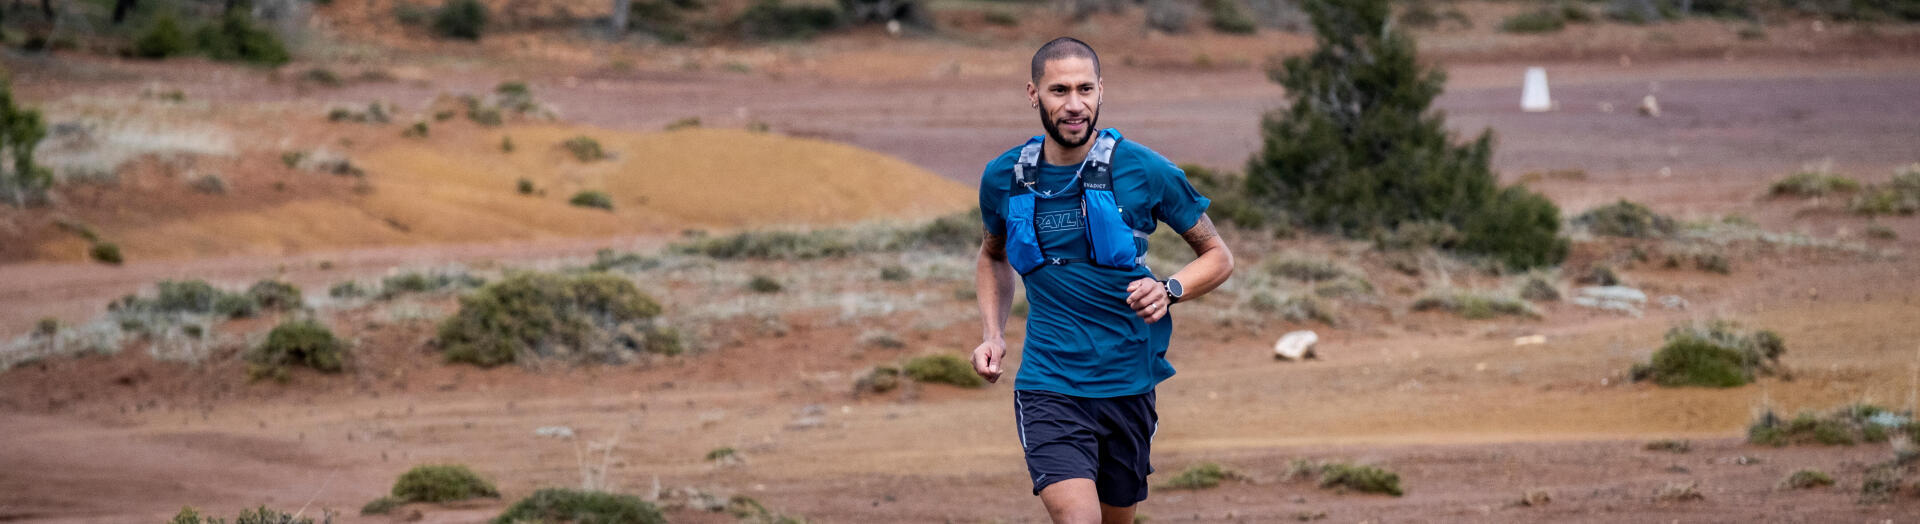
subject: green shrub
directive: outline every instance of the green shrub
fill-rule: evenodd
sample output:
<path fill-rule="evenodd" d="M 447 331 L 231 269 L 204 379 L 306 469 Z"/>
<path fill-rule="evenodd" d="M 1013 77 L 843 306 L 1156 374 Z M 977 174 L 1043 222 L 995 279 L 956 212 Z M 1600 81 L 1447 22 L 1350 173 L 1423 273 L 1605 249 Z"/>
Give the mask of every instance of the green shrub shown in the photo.
<path fill-rule="evenodd" d="M 1855 197 L 1849 207 L 1856 213 L 1867 215 L 1910 215 L 1920 211 L 1920 164 L 1902 168 L 1888 184 L 1871 186 Z"/>
<path fill-rule="evenodd" d="M 406 0 L 400 0 L 393 5 L 392 13 L 396 21 L 403 26 L 413 27 L 425 25 L 431 21 L 434 15 L 433 11 L 424 7 Z"/>
<path fill-rule="evenodd" d="M 1663 439 L 1649 442 L 1643 446 L 1643 449 L 1650 451 L 1661 451 L 1675 453 L 1686 453 L 1691 451 L 1691 446 L 1690 441 L 1682 440 Z"/>
<path fill-rule="evenodd" d="M 117 244 L 109 242 L 96 242 L 91 245 L 88 252 L 91 259 L 101 263 L 118 266 L 124 262 L 124 258 Z"/>
<path fill-rule="evenodd" d="M 485 5 L 476 0 L 447 0 L 440 8 L 434 11 L 432 21 L 433 34 L 443 38 L 454 38 L 475 41 L 480 39 L 488 23 L 489 14 Z"/>
<path fill-rule="evenodd" d="M 515 151 L 515 147 L 514 143 L 509 136 L 503 136 L 500 145 L 502 153 L 510 154 Z"/>
<path fill-rule="evenodd" d="M 1502 315 L 1536 318 L 1541 315 L 1526 301 L 1513 297 L 1491 293 L 1457 290 L 1441 290 L 1426 294 L 1415 301 L 1411 308 L 1416 311 L 1444 310 L 1468 319 L 1487 319 Z"/>
<path fill-rule="evenodd" d="M 1898 494 L 1906 483 L 1904 478 L 1907 468 L 1897 460 L 1892 462 L 1873 465 L 1868 468 L 1863 476 L 1859 502 L 1863 504 L 1875 504 L 1891 502 L 1894 495 Z"/>
<path fill-rule="evenodd" d="M 634 496 L 591 491 L 549 488 L 540 490 L 515 503 L 493 520 L 492 524 L 513 524 L 527 522 L 569 522 L 581 524 L 664 524 L 668 521 L 653 505 Z"/>
<path fill-rule="evenodd" d="M 158 314 L 199 314 L 241 318 L 253 315 L 257 309 L 257 305 L 247 294 L 224 292 L 201 280 L 163 281 L 157 284 L 158 295 L 151 299 L 130 295 L 109 305 L 109 310 L 121 314 L 153 313 Z"/>
<path fill-rule="evenodd" d="M 784 286 L 778 281 L 770 277 L 759 275 L 754 275 L 747 284 L 748 289 L 756 293 L 777 293 L 783 290 Z"/>
<path fill-rule="evenodd" d="M 1245 179 L 1240 175 L 1218 171 L 1194 164 L 1181 164 L 1180 169 L 1185 172 L 1189 181 L 1198 192 L 1211 198 L 1212 202 L 1206 213 L 1215 221 L 1230 223 L 1247 229 L 1261 229 L 1269 224 L 1268 212 L 1247 198 L 1244 191 Z M 974 222 L 978 223 L 977 216 Z"/>
<path fill-rule="evenodd" d="M 1871 239 L 1880 240 L 1897 240 L 1898 234 L 1891 228 L 1882 224 L 1875 223 L 1867 225 L 1864 231 L 1866 236 Z"/>
<path fill-rule="evenodd" d="M 357 282 L 351 281 L 337 283 L 329 288 L 328 295 L 333 298 L 357 298 L 366 296 L 371 293 Z"/>
<path fill-rule="evenodd" d="M 882 281 L 901 282 L 911 279 L 911 273 L 907 268 L 896 265 L 892 265 L 881 268 L 879 276 Z"/>
<path fill-rule="evenodd" d="M 182 30 L 172 14 L 163 12 L 154 17 L 147 26 L 134 40 L 132 50 L 133 55 L 140 58 L 162 59 L 186 54 L 192 49 L 186 33 Z"/>
<path fill-rule="evenodd" d="M 282 322 L 269 332 L 266 340 L 247 355 L 250 377 L 254 379 L 271 378 L 284 382 L 288 379 L 287 366 L 304 366 L 321 372 L 334 373 L 342 371 L 346 352 L 346 344 L 335 337 L 329 329 L 312 319 L 297 319 Z"/>
<path fill-rule="evenodd" d="M 875 394 L 884 394 L 900 386 L 899 377 L 901 373 L 899 369 L 891 366 L 877 366 L 855 381 L 853 389 L 855 395 L 870 393 Z"/>
<path fill-rule="evenodd" d="M 492 484 L 481 478 L 464 465 L 449 464 L 416 466 L 400 476 L 391 489 L 392 498 L 405 502 L 425 502 L 442 503 L 483 497 L 498 498 L 499 493 Z"/>
<path fill-rule="evenodd" d="M 1587 229 L 1594 235 L 1634 238 L 1662 238 L 1672 235 L 1676 229 L 1676 222 L 1669 217 L 1655 213 L 1646 206 L 1623 199 L 1613 204 L 1588 210 L 1575 217 L 1572 222 Z"/>
<path fill-rule="evenodd" d="M 1176 489 L 1193 490 L 1213 488 L 1218 486 L 1223 479 L 1234 478 L 1234 474 L 1215 463 L 1204 462 L 1189 467 L 1158 487 L 1165 489 Z"/>
<path fill-rule="evenodd" d="M 910 378 L 920 382 L 949 384 L 967 388 L 976 388 L 986 386 L 986 381 L 974 372 L 972 364 L 965 358 L 954 354 L 933 354 L 913 358 L 907 361 L 903 368 L 904 373 Z"/>
<path fill-rule="evenodd" d="M 725 511 L 743 524 L 805 524 L 804 520 L 772 512 L 756 500 L 744 495 L 733 495 L 726 504 Z"/>
<path fill-rule="evenodd" d="M 231 524 L 314 524 L 313 518 L 297 517 L 291 514 L 261 506 L 252 510 L 242 510 Z M 183 507 L 167 524 L 227 524 L 227 520 L 215 518 L 203 518 L 192 507 Z M 331 522 L 330 516 L 325 522 Z"/>
<path fill-rule="evenodd" d="M 1267 273 L 1274 276 L 1288 278 L 1305 282 L 1320 282 L 1357 276 L 1344 267 L 1330 260 L 1316 258 L 1290 257 L 1272 258 L 1262 262 L 1261 267 Z"/>
<path fill-rule="evenodd" d="M 723 237 L 707 237 L 674 245 L 671 249 L 678 253 L 702 255 L 717 259 L 807 259 L 845 256 L 863 250 L 847 231 L 841 230 L 819 230 L 806 232 L 772 231 L 749 231 Z"/>
<path fill-rule="evenodd" d="M 1831 476 L 1816 469 L 1801 469 L 1790 474 L 1779 483 L 1781 487 L 1787 489 L 1810 489 L 1814 488 L 1832 486 L 1834 482 Z"/>
<path fill-rule="evenodd" d="M 217 23 L 203 27 L 195 33 L 196 46 L 199 51 L 212 59 L 220 61 L 241 62 L 257 65 L 276 67 L 291 61 L 291 55 L 277 37 L 267 30 L 254 26 L 250 17 L 243 9 L 234 9 L 221 16 Z"/>
<path fill-rule="evenodd" d="M 326 87 L 339 87 L 345 84 L 343 80 L 337 73 L 329 69 L 316 67 L 307 70 L 301 73 L 298 79 L 303 82 L 314 84 Z"/>
<path fill-rule="evenodd" d="M 208 313 L 213 311 L 217 300 L 223 293 L 204 280 L 190 280 L 188 281 L 162 281 L 157 284 L 158 292 L 156 299 L 156 306 L 160 311 L 174 312 Z"/>
<path fill-rule="evenodd" d="M 1737 325 L 1726 321 L 1714 321 L 1702 324 L 1672 328 L 1666 335 L 1664 345 L 1654 353 L 1649 363 L 1635 366 L 1631 373 L 1634 380 L 1651 380 L 1662 386 L 1736 387 L 1753 381 L 1758 373 L 1772 374 L 1778 366 L 1778 358 L 1785 353 L 1784 344 L 1778 335 L 1764 330 L 1751 333 L 1740 333 Z"/>
<path fill-rule="evenodd" d="M 368 503 L 362 507 L 360 514 L 364 516 L 367 515 L 381 515 L 388 514 L 394 509 L 405 503 L 405 502 L 390 496 L 383 496 Z"/>
<path fill-rule="evenodd" d="M 1256 32 L 1258 27 L 1256 22 L 1239 4 L 1237 0 L 1205 0 L 1204 4 L 1209 14 L 1210 25 L 1216 30 L 1224 33 L 1235 34 L 1252 34 Z"/>
<path fill-rule="evenodd" d="M 478 107 L 468 109 L 466 113 L 466 117 L 477 124 L 490 127 L 501 126 L 504 122 L 503 115 L 499 109 L 488 107 Z M 510 152 L 510 147 L 507 148 Z"/>
<path fill-rule="evenodd" d="M 1920 425 L 1914 422 L 1911 412 L 1895 413 L 1869 404 L 1856 404 L 1835 409 L 1825 414 L 1803 412 L 1789 420 L 1783 419 L 1771 410 L 1763 411 L 1748 427 L 1748 442 L 1759 445 L 1776 446 L 1813 444 L 1828 445 L 1851 445 L 1861 442 L 1875 443 L 1888 441 L 1890 433 L 1907 433 L 1910 437 L 1920 432 Z"/>
<path fill-rule="evenodd" d="M 1468 217 L 1462 227 L 1461 249 L 1471 252 L 1488 254 L 1513 270 L 1554 265 L 1565 258 L 1570 248 L 1569 241 L 1558 234 L 1560 218 L 1558 208 L 1543 196 L 1519 186 L 1511 186 L 1497 192 L 1495 197 L 1477 212 Z"/>
<path fill-rule="evenodd" d="M 429 134 L 429 127 L 427 123 L 423 121 L 417 121 L 403 130 L 402 136 L 409 138 L 426 138 Z"/>
<path fill-rule="evenodd" d="M 1528 276 L 1519 293 L 1521 299 L 1532 301 L 1559 301 L 1562 297 L 1558 289 L 1549 279 L 1537 276 Z"/>
<path fill-rule="evenodd" d="M 1247 163 L 1245 193 L 1260 206 L 1314 229 L 1365 238 L 1408 222 L 1434 221 L 1451 225 L 1466 235 L 1459 249 L 1526 267 L 1556 264 L 1565 256 L 1566 245 L 1559 240 L 1558 208 L 1521 188 L 1502 192 L 1491 169 L 1492 135 L 1486 131 L 1470 143 L 1457 145 L 1441 114 L 1428 110 L 1444 86 L 1444 73 L 1419 62 L 1413 37 L 1387 23 L 1391 10 L 1388 0 L 1309 0 L 1303 5 L 1311 17 L 1320 44 L 1312 53 L 1287 59 L 1269 73 L 1291 98 L 1289 106 L 1269 112 L 1262 120 L 1262 147 Z"/>
<path fill-rule="evenodd" d="M 34 159 L 36 147 L 46 135 L 47 131 L 39 111 L 14 104 L 10 78 L 0 77 L 0 158 L 11 158 L 10 165 L 0 164 L 0 196 L 16 207 L 45 203 L 47 191 L 54 182 L 51 171 L 37 164 Z"/>
<path fill-rule="evenodd" d="M 590 162 L 608 158 L 598 141 L 588 136 L 576 136 L 565 141 L 562 145 L 580 162 Z"/>
<path fill-rule="evenodd" d="M 625 278 L 598 272 L 572 275 L 544 273 L 517 273 L 460 298 L 460 309 L 439 328 L 438 345 L 448 360 L 488 367 L 513 362 L 522 357 L 565 357 L 576 360 L 596 359 L 618 363 L 629 351 L 678 352 L 678 339 L 672 333 L 654 329 L 650 320 L 661 313 L 661 306 Z M 621 329 L 625 326 L 640 327 L 638 331 Z"/>
<path fill-rule="evenodd" d="M 907 227 L 898 232 L 887 249 L 937 250 L 958 252 L 977 250 L 982 240 L 980 210 L 976 207 L 972 207 L 967 211 L 941 216 L 927 222 L 917 227 Z"/>
<path fill-rule="evenodd" d="M 807 40 L 822 32 L 836 30 L 848 24 L 841 10 L 833 7 L 814 5 L 785 5 L 779 0 L 756 0 L 732 22 L 744 38 L 766 40 Z"/>
<path fill-rule="evenodd" d="M 1563 29 L 1567 21 L 1560 10 L 1548 8 L 1536 9 L 1507 17 L 1502 21 L 1500 28 L 1502 32 L 1528 34 L 1557 32 Z"/>
<path fill-rule="evenodd" d="M 610 211 L 613 210 L 614 205 L 613 198 L 607 192 L 596 190 L 587 190 L 576 193 L 569 201 L 569 204 L 579 207 L 584 207 L 597 208 Z"/>
<path fill-rule="evenodd" d="M 465 273 L 437 272 L 419 272 L 415 271 L 391 275 L 383 278 L 378 299 L 390 299 L 403 294 L 439 291 L 449 288 L 470 288 L 484 285 L 484 280 Z"/>
<path fill-rule="evenodd" d="M 668 132 L 685 129 L 696 129 L 702 127 L 702 120 L 698 117 L 686 117 L 670 123 L 663 128 Z"/>
<path fill-rule="evenodd" d="M 1321 466 L 1319 486 L 1323 488 L 1342 488 L 1368 493 L 1382 493 L 1398 497 L 1403 495 L 1399 475 L 1378 467 L 1338 463 Z"/>
<path fill-rule="evenodd" d="M 250 286 L 246 293 L 250 300 L 261 308 L 287 311 L 303 307 L 303 297 L 300 289 L 292 284 L 276 280 L 261 280 Z"/>
<path fill-rule="evenodd" d="M 1014 27 L 1019 25 L 1020 21 L 1018 16 L 1010 12 L 1002 10 L 988 10 L 983 15 L 985 22 L 991 25 L 1007 27 Z"/>
<path fill-rule="evenodd" d="M 1858 181 L 1840 175 L 1820 170 L 1809 170 L 1796 173 L 1776 181 L 1770 187 L 1770 195 L 1775 196 L 1814 197 L 1837 193 L 1851 193 L 1860 190 Z"/>

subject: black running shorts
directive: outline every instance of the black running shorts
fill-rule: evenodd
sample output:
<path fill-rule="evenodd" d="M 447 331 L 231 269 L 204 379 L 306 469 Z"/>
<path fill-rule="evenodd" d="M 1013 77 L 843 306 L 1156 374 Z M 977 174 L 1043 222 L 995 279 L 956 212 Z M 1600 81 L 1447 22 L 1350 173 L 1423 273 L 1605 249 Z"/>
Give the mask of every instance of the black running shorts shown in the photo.
<path fill-rule="evenodd" d="M 1035 494 L 1057 481 L 1075 478 L 1094 479 L 1100 503 L 1117 507 L 1130 507 L 1148 498 L 1147 476 L 1153 472 L 1149 458 L 1152 437 L 1157 427 L 1155 393 L 1109 398 L 1082 398 L 1046 391 L 1018 390 L 1015 397 L 1020 436 Z"/>

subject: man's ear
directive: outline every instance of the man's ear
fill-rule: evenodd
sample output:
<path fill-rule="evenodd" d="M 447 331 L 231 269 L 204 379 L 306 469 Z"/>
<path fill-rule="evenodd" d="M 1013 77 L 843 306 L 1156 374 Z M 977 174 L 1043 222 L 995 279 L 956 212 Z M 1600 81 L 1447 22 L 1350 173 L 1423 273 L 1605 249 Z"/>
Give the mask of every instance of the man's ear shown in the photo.
<path fill-rule="evenodd" d="M 1026 83 L 1026 93 L 1030 103 L 1030 105 L 1037 108 L 1039 105 L 1038 93 L 1037 88 L 1032 82 Z"/>

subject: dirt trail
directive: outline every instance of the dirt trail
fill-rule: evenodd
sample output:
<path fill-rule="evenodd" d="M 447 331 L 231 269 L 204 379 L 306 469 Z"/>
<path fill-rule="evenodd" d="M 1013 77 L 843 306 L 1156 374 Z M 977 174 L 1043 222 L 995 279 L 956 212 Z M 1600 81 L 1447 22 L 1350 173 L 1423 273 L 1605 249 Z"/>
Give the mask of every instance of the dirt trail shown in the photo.
<path fill-rule="evenodd" d="M 1650 292 L 1686 295 L 1692 306 L 1629 319 L 1556 304 L 1542 320 L 1465 321 L 1419 312 L 1366 328 L 1327 330 L 1323 361 L 1282 365 L 1267 357 L 1270 340 L 1296 325 L 1270 321 L 1235 332 L 1188 322 L 1173 360 L 1182 373 L 1163 386 L 1156 462 L 1163 475 L 1203 460 L 1248 472 L 1252 480 L 1198 493 L 1158 489 L 1141 511 L 1156 521 L 1282 521 L 1324 513 L 1329 521 L 1905 521 L 1920 519 L 1920 502 L 1858 506 L 1854 497 L 1865 467 L 1891 456 L 1886 446 L 1760 448 L 1739 441 L 1753 408 L 1819 409 L 1862 400 L 1897 406 L 1909 399 L 1920 331 L 1920 267 L 1907 256 L 1830 256 L 1787 249 L 1726 276 L 1650 268 L 1632 275 Z M 154 522 L 189 503 L 225 515 L 256 504 L 345 509 L 344 522 L 390 522 L 352 514 L 414 463 L 462 462 L 499 481 L 509 500 L 543 486 L 579 484 L 578 445 L 616 440 L 611 479 L 623 492 L 647 493 L 654 482 L 751 495 L 778 510 L 826 522 L 1039 521 L 1015 447 L 1007 385 L 977 391 L 928 386 L 909 396 L 849 398 L 852 377 L 884 356 L 848 357 L 844 350 L 862 330 L 905 322 L 889 317 L 848 324 L 812 323 L 702 355 L 622 368 L 531 371 L 442 365 L 425 347 L 429 324 L 369 329 L 364 366 L 347 377 L 300 376 L 292 386 L 246 385 L 231 357 L 198 367 L 154 362 L 139 353 L 37 362 L 0 376 L 0 519 L 40 522 Z M 1551 67 L 1562 112 L 1533 116 L 1517 110 L 1519 64 L 1461 66 L 1441 104 L 1458 130 L 1492 127 L 1503 137 L 1496 162 L 1509 179 L 1531 170 L 1583 168 L 1584 180 L 1546 180 L 1537 185 L 1570 212 L 1624 196 L 1686 219 L 1742 212 L 1769 228 L 1853 241 L 1866 220 L 1755 198 L 1767 183 L 1815 155 L 1870 181 L 1909 161 L 1920 138 L 1920 62 L 1907 58 L 1852 63 L 1714 60 L 1631 65 L 1585 62 Z M 840 141 L 889 154 L 966 185 L 981 159 L 1032 132 L 1031 118 L 1005 81 L 974 78 L 866 84 L 818 80 L 742 83 L 635 75 L 576 82 L 535 80 L 536 90 L 588 125 L 644 131 L 689 115 L 717 128 L 764 120 L 778 132 Z M 648 249 L 666 240 L 648 237 L 314 251 L 294 256 L 134 262 L 122 268 L 46 263 L 0 265 L 0 333 L 21 333 L 43 315 L 85 321 L 109 300 L 167 278 L 203 278 L 231 285 L 280 274 L 309 289 L 402 265 L 546 266 L 605 247 Z M 1279 103 L 1278 89 L 1252 71 L 1192 72 L 1116 67 L 1108 121 L 1177 160 L 1233 168 L 1257 145 L 1255 116 Z M 1723 315 L 1777 330 L 1789 341 L 1792 377 L 1729 390 L 1665 390 L 1621 381 L 1672 323 Z M 1375 462 L 1400 472 L 1410 494 L 1401 498 L 1336 493 L 1278 479 L 1294 458 Z M 955 317 L 914 347 L 961 349 L 978 336 L 968 306 L 958 302 L 920 305 Z M 447 85 L 382 84 L 330 92 L 337 100 L 424 99 Z M 506 501 L 482 501 L 452 507 L 418 506 L 424 522 L 478 522 L 498 513 Z M 1779 478 L 1800 467 L 1822 467 L 1841 481 L 1831 490 L 1777 491 Z M 1882 218 L 1900 239 L 1874 246 L 1910 252 L 1920 243 L 1920 220 Z M 1634 116 L 1630 108 L 1655 80 L 1668 114 L 1657 120 Z M 1670 482 L 1698 482 L 1704 501 L 1662 502 L 1653 493 Z M 701 457 L 720 446 L 737 447 L 747 464 L 718 468 Z M 1646 439 L 1692 438 L 1688 455 L 1645 451 Z M 1553 503 L 1535 509 L 1511 504 L 1533 488 L 1550 491 Z M 538 438 L 535 427 L 572 426 L 578 440 Z M 728 516 L 679 510 L 675 522 L 731 522 Z M 1546 345 L 1514 347 L 1513 336 L 1547 334 Z"/>

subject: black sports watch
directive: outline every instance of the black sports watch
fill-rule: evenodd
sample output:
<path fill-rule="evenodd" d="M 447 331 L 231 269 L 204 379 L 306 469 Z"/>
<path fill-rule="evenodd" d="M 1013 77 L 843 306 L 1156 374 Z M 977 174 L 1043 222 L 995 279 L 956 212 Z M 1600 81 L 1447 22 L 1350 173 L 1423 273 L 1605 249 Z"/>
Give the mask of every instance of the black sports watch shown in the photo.
<path fill-rule="evenodd" d="M 1169 304 L 1179 303 L 1184 293 L 1183 285 L 1176 279 L 1170 278 L 1161 282 L 1170 300 Z"/>

